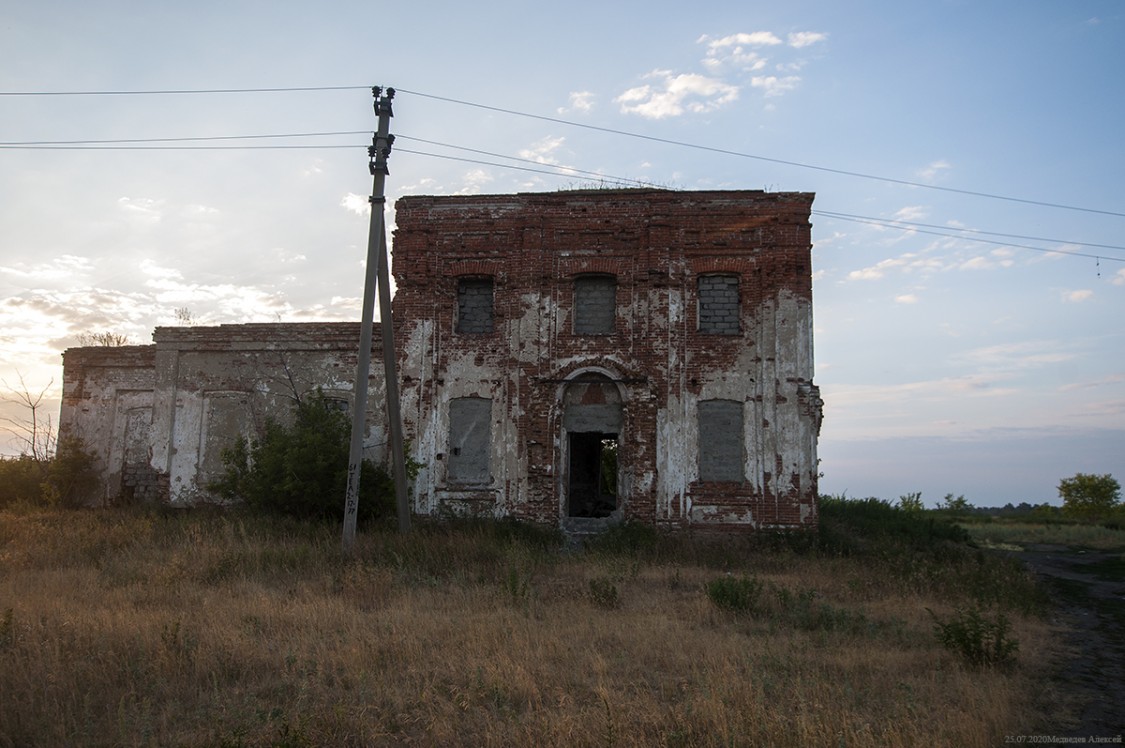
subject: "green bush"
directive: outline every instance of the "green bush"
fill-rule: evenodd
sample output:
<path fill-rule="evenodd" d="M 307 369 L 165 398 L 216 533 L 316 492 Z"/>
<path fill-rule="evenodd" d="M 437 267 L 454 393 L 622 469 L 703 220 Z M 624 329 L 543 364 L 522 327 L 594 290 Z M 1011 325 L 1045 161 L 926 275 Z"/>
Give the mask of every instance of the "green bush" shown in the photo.
<path fill-rule="evenodd" d="M 44 489 L 44 494 L 51 504 L 72 508 L 86 505 L 94 490 L 94 484 L 97 478 L 96 458 L 92 452 L 88 451 L 80 439 L 72 437 L 60 439 L 56 451 L 47 468 L 47 485 Z"/>
<path fill-rule="evenodd" d="M 935 636 L 949 650 L 959 654 L 969 663 L 978 667 L 1008 665 L 1014 661 L 1018 650 L 1018 641 L 1009 637 L 1010 623 L 1003 613 L 998 613 L 995 619 L 990 619 L 978 608 L 974 606 L 967 609 L 958 609 L 954 617 L 947 621 L 940 620 L 932 610 L 926 609 L 935 620 L 934 628 Z"/>
<path fill-rule="evenodd" d="M 599 576 L 589 580 L 589 596 L 591 601 L 598 606 L 607 609 L 612 609 L 618 607 L 620 601 L 617 587 L 610 578 Z"/>
<path fill-rule="evenodd" d="M 17 504 L 36 505 L 42 503 L 42 487 L 46 478 L 47 463 L 41 460 L 37 460 L 28 455 L 21 455 L 17 457 L 0 457 L 0 509 Z"/>
<path fill-rule="evenodd" d="M 58 506 L 71 508 L 85 505 L 93 490 L 97 474 L 95 456 L 86 449 L 82 441 L 76 438 L 65 438 L 60 440 L 53 456 L 41 460 L 26 454 L 11 458 L 0 458 L 0 508 L 21 504 L 28 506 Z"/>
<path fill-rule="evenodd" d="M 708 598 L 718 607 L 724 610 L 739 613 L 753 613 L 758 606 L 764 587 L 763 583 L 754 577 L 745 577 L 723 576 L 715 579 L 708 583 L 705 588 Z"/>
<path fill-rule="evenodd" d="M 849 499 L 843 497 L 821 496 L 820 501 L 820 522 L 818 544 L 822 551 L 841 555 L 898 553 L 903 550 L 932 551 L 940 547 L 940 542 L 961 543 L 969 541 L 969 533 L 946 517 L 927 512 L 906 511 L 877 498 Z"/>
<path fill-rule="evenodd" d="M 223 452 L 224 474 L 207 487 L 228 500 L 241 500 L 253 509 L 306 519 L 343 519 L 350 446 L 350 422 L 346 414 L 331 406 L 319 391 L 302 399 L 297 405 L 291 426 L 269 420 L 259 440 L 241 439 Z M 385 469 L 364 459 L 361 469 L 358 514 L 360 520 L 368 520 L 392 514 L 394 510 L 394 481 Z"/>

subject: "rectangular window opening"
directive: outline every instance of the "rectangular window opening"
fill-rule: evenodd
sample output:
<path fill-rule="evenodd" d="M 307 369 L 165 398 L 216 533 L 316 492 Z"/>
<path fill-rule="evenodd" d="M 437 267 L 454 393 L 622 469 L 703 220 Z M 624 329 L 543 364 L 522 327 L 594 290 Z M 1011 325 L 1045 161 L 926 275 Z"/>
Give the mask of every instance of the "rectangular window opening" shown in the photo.
<path fill-rule="evenodd" d="M 706 482 L 740 482 L 744 480 L 745 468 L 743 402 L 727 400 L 705 400 L 698 403 L 698 435 L 699 480 Z"/>
<path fill-rule="evenodd" d="M 611 275 L 598 274 L 577 276 L 574 281 L 574 300 L 573 323 L 574 333 L 578 335 L 600 335 L 611 334 L 615 331 L 616 313 L 616 278 Z"/>
<path fill-rule="evenodd" d="M 494 331 L 494 280 L 490 277 L 466 277 L 458 279 L 457 294 L 457 315 L 455 329 L 458 334 L 488 334 Z"/>
<path fill-rule="evenodd" d="M 487 398 L 466 397 L 451 400 L 449 406 L 449 442 L 447 466 L 447 481 L 452 484 L 469 485 L 486 485 L 491 482 L 490 465 L 491 444 L 490 431 L 492 400 Z"/>
<path fill-rule="evenodd" d="M 733 275 L 705 275 L 698 278 L 698 329 L 700 333 L 726 335 L 739 335 L 741 330 L 740 321 L 741 311 L 740 307 L 739 278 Z"/>

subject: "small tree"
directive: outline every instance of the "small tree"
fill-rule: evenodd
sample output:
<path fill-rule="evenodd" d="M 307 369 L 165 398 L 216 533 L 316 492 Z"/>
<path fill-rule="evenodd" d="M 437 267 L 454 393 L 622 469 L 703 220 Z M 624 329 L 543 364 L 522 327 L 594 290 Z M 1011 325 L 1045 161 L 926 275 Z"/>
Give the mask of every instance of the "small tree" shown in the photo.
<path fill-rule="evenodd" d="M 53 379 L 39 392 L 33 392 L 26 383 L 22 374 L 18 370 L 19 388 L 12 387 L 6 381 L 0 380 L 4 390 L 0 395 L 0 402 L 6 402 L 18 406 L 23 412 L 22 417 L 0 417 L 0 429 L 9 432 L 17 441 L 21 456 L 26 456 L 37 463 L 46 464 L 55 449 L 56 432 L 50 415 L 43 412 L 48 408 L 44 400 L 53 385 Z"/>
<path fill-rule="evenodd" d="M 116 347 L 130 345 L 131 341 L 128 335 L 109 331 L 101 332 L 83 333 L 78 336 L 79 345 L 95 347 L 97 346 L 110 347 Z"/>
<path fill-rule="evenodd" d="M 967 501 L 963 495 L 955 496 L 951 493 L 947 493 L 940 504 L 941 509 L 951 512 L 965 512 L 971 510 L 973 507 L 971 503 Z"/>
<path fill-rule="evenodd" d="M 270 421 L 259 439 L 241 439 L 223 452 L 224 474 L 208 488 L 231 500 L 241 500 L 255 509 L 309 519 L 342 518 L 349 457 L 350 424 L 347 415 L 336 409 L 319 391 L 298 401 L 292 426 Z M 359 510 L 362 519 L 369 519 L 387 514 L 393 503 L 393 483 L 387 473 L 365 460 L 362 464 Z"/>
<path fill-rule="evenodd" d="M 921 496 L 921 492 L 914 492 L 900 496 L 898 500 L 898 508 L 907 512 L 920 512 L 925 508 Z"/>
<path fill-rule="evenodd" d="M 1120 483 L 1110 474 L 1100 475 L 1077 473 L 1073 477 L 1062 479 L 1058 487 L 1059 496 L 1063 499 L 1063 513 L 1074 517 L 1086 519 L 1095 519 L 1111 513 L 1120 500 Z"/>

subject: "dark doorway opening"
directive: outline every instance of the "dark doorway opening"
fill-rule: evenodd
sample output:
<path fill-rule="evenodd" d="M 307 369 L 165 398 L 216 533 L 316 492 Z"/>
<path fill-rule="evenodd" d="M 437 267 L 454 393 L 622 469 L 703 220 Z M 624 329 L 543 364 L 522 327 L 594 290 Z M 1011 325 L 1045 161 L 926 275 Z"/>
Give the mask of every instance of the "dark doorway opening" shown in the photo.
<path fill-rule="evenodd" d="M 582 432 L 569 434 L 569 464 L 568 517 L 607 518 L 617 507 L 618 435 L 613 433 Z"/>

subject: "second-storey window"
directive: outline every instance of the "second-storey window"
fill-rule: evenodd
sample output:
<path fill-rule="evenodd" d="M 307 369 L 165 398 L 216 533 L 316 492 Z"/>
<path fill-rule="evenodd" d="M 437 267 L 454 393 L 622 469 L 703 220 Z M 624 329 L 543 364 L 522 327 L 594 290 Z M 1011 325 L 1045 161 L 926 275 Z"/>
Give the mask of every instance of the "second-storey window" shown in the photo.
<path fill-rule="evenodd" d="M 458 279 L 457 294 L 457 316 L 455 329 L 458 334 L 487 334 L 493 332 L 493 307 L 494 285 L 493 279 L 489 277 L 466 277 Z"/>
<path fill-rule="evenodd" d="M 739 279 L 733 275 L 705 275 L 698 278 L 698 330 L 702 333 L 726 335 L 738 335 L 740 331 L 740 316 Z"/>
<path fill-rule="evenodd" d="M 591 335 L 610 334 L 614 332 L 616 315 L 616 280 L 613 275 L 584 275 L 576 277 L 574 283 L 574 300 L 573 323 L 574 333 L 580 335 Z"/>

